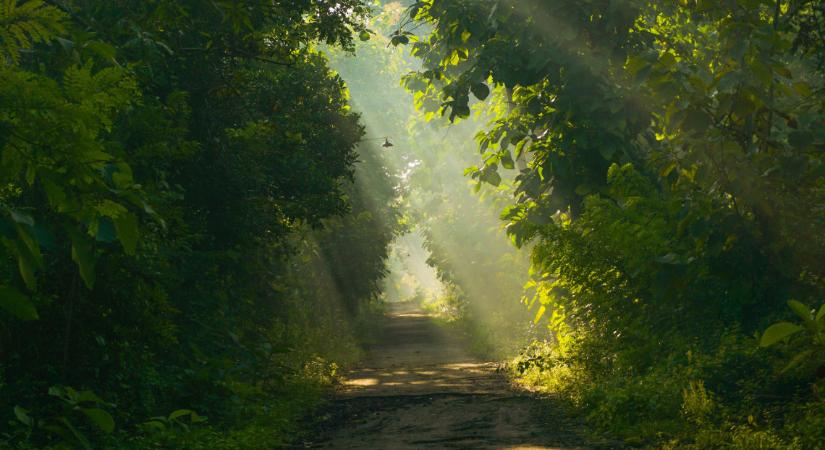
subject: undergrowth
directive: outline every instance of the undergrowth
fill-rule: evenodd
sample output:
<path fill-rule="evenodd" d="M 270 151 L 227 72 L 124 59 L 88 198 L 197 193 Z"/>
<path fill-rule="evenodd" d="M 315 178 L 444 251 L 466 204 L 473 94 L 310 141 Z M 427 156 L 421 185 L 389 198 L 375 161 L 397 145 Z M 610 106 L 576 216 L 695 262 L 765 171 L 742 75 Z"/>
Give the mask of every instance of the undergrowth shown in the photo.
<path fill-rule="evenodd" d="M 509 373 L 518 384 L 530 390 L 559 395 L 577 408 L 592 426 L 619 438 L 632 447 L 671 449 L 821 449 L 825 440 L 825 403 L 818 394 L 820 387 L 803 384 L 799 379 L 777 378 L 776 373 L 765 362 L 765 356 L 758 348 L 753 339 L 734 334 L 727 336 L 714 352 L 675 355 L 642 373 L 607 373 L 595 376 L 575 357 L 562 357 L 550 342 L 534 342 L 508 363 Z"/>

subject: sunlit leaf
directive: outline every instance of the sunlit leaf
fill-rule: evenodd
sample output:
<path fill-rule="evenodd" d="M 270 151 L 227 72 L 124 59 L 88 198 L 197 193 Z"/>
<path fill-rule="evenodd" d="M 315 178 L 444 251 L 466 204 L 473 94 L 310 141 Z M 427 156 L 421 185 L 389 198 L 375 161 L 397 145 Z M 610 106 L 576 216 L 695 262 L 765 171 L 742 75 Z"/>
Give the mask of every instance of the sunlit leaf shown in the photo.
<path fill-rule="evenodd" d="M 537 324 L 543 316 L 545 314 L 547 307 L 543 305 L 541 305 L 538 309 L 536 314 L 533 320 L 533 322 Z"/>
<path fill-rule="evenodd" d="M 802 303 L 798 301 L 794 300 L 789 300 L 788 303 L 789 307 L 793 310 L 795 314 L 801 318 L 805 323 L 812 322 L 812 312 L 810 308 Z"/>
<path fill-rule="evenodd" d="M 768 327 L 763 334 L 760 340 L 760 347 L 766 347 L 771 346 L 803 330 L 803 327 L 789 322 L 779 322 Z"/>

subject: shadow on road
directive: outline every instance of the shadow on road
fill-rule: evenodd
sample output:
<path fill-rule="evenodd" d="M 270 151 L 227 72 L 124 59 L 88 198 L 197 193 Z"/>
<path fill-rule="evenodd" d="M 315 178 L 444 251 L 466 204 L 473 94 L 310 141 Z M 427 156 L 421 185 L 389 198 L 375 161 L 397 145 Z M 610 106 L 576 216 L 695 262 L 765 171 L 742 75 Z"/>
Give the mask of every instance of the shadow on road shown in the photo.
<path fill-rule="evenodd" d="M 312 448 L 363 449 L 453 448 L 482 449 L 568 449 L 607 447 L 606 445 L 587 445 L 581 435 L 581 426 L 553 404 L 552 399 L 540 399 L 512 389 L 504 377 L 496 373 L 494 362 L 479 360 L 470 355 L 464 341 L 436 324 L 431 317 L 416 308 L 398 304 L 387 314 L 381 341 L 368 349 L 368 357 L 347 374 L 333 401 L 316 419 L 318 430 L 316 437 L 302 446 Z"/>

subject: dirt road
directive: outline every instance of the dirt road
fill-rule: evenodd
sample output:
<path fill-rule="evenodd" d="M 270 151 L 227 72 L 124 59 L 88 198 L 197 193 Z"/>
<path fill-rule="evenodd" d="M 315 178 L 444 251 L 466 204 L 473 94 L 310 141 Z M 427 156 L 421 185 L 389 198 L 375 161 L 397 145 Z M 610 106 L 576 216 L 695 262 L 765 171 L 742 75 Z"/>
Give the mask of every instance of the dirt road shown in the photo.
<path fill-rule="evenodd" d="M 325 411 L 317 434 L 307 447 L 338 449 L 401 449 L 424 448 L 508 449 L 566 449 L 589 448 L 577 432 L 581 428 L 546 400 L 540 400 L 510 389 L 506 380 L 495 372 L 495 364 L 478 360 L 470 356 L 462 339 L 447 332 L 420 310 L 397 308 L 387 316 L 382 342 L 369 349 L 369 355 L 360 366 L 349 373 L 331 405 Z"/>

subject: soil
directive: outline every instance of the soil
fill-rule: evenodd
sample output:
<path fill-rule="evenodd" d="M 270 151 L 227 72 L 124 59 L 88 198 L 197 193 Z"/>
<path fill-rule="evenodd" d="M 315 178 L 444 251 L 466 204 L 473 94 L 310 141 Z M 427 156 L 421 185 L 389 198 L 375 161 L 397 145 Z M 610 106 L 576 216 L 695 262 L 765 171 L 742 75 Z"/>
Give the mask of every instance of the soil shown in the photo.
<path fill-rule="evenodd" d="M 474 357 L 467 351 L 467 343 L 417 308 L 406 305 L 396 305 L 386 317 L 381 341 L 368 349 L 368 356 L 358 366 L 347 373 L 333 400 L 313 418 L 316 431 L 314 436 L 295 448 L 360 449 L 407 449 L 430 448 L 495 449 L 559 449 L 616 448 L 609 443 L 587 441 L 583 436 L 581 424 L 551 398 L 541 398 L 513 388 L 497 370 L 497 364 Z"/>

